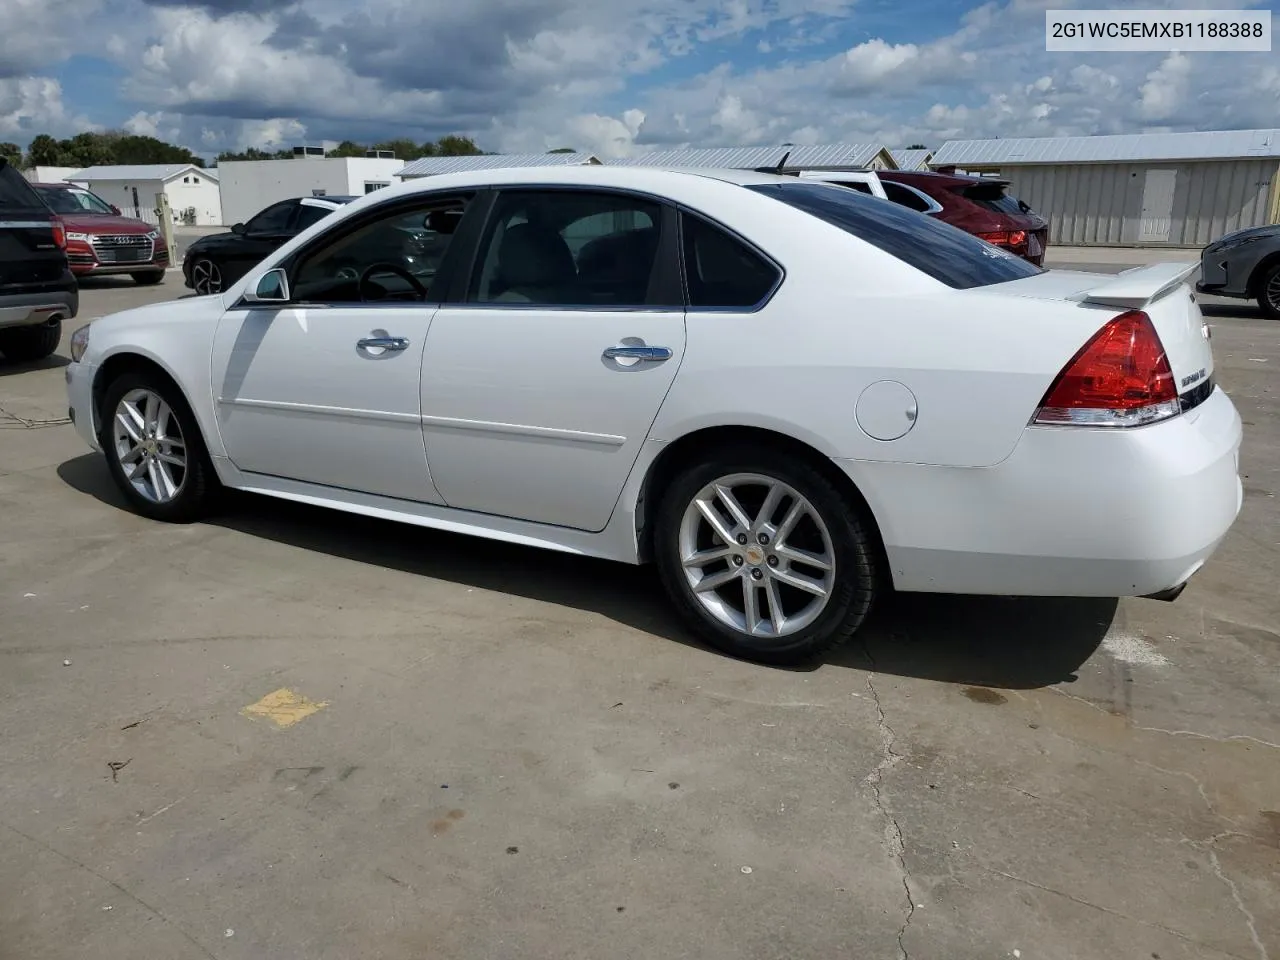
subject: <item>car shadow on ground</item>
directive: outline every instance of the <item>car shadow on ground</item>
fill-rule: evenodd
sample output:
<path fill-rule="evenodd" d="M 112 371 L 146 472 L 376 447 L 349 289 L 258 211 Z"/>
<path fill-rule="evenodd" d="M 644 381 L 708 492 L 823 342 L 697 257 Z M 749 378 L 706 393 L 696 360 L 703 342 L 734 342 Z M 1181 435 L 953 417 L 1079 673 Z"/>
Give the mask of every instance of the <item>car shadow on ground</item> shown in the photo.
<path fill-rule="evenodd" d="M 0 377 L 50 369 L 60 369 L 70 364 L 70 358 L 54 354 L 40 360 L 25 362 L 11 362 L 0 350 Z"/>
<path fill-rule="evenodd" d="M 309 550 L 411 574 L 594 612 L 623 624 L 715 655 L 680 624 L 671 610 L 654 570 L 453 534 L 255 495 L 231 494 L 223 510 L 208 522 L 228 529 Z M 890 593 L 854 639 L 805 671 L 829 664 L 962 685 L 1012 689 L 1029 689 L 1074 680 L 1076 670 L 1095 653 L 1118 608 L 1116 599 L 1002 598 Z M 99 455 L 89 453 L 59 465 L 58 476 L 71 487 L 117 509 L 129 509 Z"/>

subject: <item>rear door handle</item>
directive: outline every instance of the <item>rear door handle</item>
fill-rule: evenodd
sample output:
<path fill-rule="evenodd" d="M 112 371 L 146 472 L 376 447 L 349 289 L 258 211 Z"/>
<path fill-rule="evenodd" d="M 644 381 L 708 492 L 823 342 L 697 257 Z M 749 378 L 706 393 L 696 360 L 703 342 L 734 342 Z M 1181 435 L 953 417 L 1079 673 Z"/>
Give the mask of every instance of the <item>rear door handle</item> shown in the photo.
<path fill-rule="evenodd" d="M 670 348 L 662 346 L 632 345 L 618 345 L 606 349 L 603 353 L 604 359 L 629 359 L 651 361 L 663 361 L 671 359 L 673 352 Z"/>
<path fill-rule="evenodd" d="M 409 346 L 408 338 L 386 336 L 388 337 L 376 337 L 364 338 L 357 341 L 357 347 L 361 349 L 383 349 L 389 351 L 402 351 Z"/>

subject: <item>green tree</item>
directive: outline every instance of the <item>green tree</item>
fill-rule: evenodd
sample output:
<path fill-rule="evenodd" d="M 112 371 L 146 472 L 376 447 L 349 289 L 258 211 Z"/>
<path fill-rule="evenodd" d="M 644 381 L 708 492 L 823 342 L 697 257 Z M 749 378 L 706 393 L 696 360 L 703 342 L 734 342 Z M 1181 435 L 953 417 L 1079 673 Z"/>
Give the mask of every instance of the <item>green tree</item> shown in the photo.
<path fill-rule="evenodd" d="M 326 157 L 363 157 L 367 149 L 360 144 L 350 140 L 342 140 L 335 149 L 327 152 Z"/>
<path fill-rule="evenodd" d="M 33 138 L 28 147 L 28 161 L 33 166 L 57 166 L 62 165 L 62 158 L 58 141 L 48 134 L 40 134 Z"/>
<path fill-rule="evenodd" d="M 22 166 L 23 158 L 23 152 L 18 144 L 10 142 L 0 142 L 0 157 L 7 161 L 11 166 L 18 167 Z"/>
<path fill-rule="evenodd" d="M 923 144 L 918 144 L 913 144 L 909 145 L 904 149 L 910 150 L 925 149 L 929 149 Z"/>
<path fill-rule="evenodd" d="M 569 154 L 578 152 L 572 147 L 561 147 L 547 151 L 548 154 Z"/>
<path fill-rule="evenodd" d="M 437 139 L 436 146 L 439 156 L 466 156 L 479 155 L 483 153 L 471 138 L 458 135 L 447 135 Z"/>

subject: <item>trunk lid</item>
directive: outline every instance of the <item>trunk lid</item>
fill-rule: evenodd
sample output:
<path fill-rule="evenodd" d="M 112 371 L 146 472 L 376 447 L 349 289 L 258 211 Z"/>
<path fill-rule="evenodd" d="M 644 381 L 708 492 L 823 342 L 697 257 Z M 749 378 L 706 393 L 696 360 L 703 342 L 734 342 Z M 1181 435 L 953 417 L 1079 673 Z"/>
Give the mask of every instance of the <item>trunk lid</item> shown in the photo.
<path fill-rule="evenodd" d="M 1113 275 L 1060 271 L 1051 271 L 991 288 L 1010 295 L 1040 300 L 1074 302 L 1097 312 L 1097 329 L 1119 313 L 1140 309 L 1149 316 L 1160 338 L 1185 407 L 1198 403 L 1211 392 L 1214 363 L 1207 325 L 1187 281 L 1200 267 L 1195 263 L 1159 263 Z"/>

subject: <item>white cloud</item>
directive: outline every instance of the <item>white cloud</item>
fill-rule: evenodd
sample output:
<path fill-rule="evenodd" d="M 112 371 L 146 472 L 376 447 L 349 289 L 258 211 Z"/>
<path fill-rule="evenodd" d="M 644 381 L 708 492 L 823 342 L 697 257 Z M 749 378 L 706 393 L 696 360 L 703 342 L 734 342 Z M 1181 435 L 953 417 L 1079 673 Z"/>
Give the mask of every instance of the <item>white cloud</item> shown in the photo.
<path fill-rule="evenodd" d="M 50 130 L 91 130 L 100 128 L 85 118 L 70 116 L 63 102 L 61 87 L 57 80 L 45 77 L 22 77 L 18 78 L 0 78 L 0 136 L 24 146 L 36 134 Z"/>

